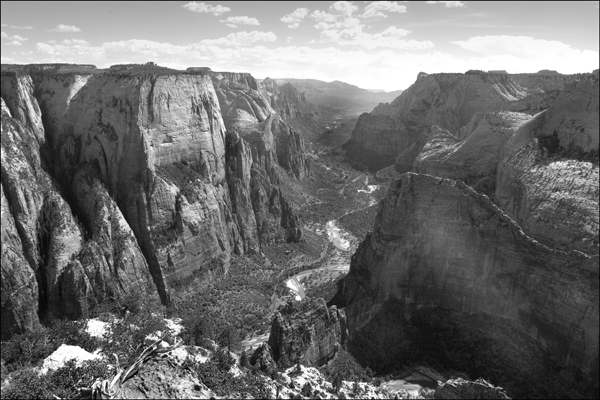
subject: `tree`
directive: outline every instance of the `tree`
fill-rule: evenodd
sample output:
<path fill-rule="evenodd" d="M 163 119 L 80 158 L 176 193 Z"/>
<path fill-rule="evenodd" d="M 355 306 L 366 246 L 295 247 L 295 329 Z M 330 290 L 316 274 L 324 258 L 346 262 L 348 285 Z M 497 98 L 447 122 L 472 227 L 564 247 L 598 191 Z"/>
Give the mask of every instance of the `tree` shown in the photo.
<path fill-rule="evenodd" d="M 240 356 L 240 366 L 243 367 L 247 367 L 248 365 L 248 358 L 245 350 L 243 350 Z"/>

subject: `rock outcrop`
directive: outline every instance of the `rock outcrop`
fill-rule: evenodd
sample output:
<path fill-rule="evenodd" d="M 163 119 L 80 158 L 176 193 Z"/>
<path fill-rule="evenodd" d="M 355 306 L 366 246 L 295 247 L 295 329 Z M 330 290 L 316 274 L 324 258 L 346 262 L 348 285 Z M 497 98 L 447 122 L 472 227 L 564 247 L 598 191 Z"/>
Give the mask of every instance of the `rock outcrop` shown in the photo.
<path fill-rule="evenodd" d="M 343 146 L 347 150 L 346 159 L 355 166 L 376 170 L 393 164 L 395 158 L 413 144 L 419 141 L 424 131 L 435 125 L 456 135 L 459 129 L 467 124 L 476 113 L 510 110 L 534 114 L 547 104 L 548 92 L 552 92 L 563 87 L 570 76 L 562 75 L 536 75 L 531 77 L 527 74 L 514 75 L 476 71 L 469 71 L 464 74 L 419 74 L 416 82 L 392 102 L 378 105 L 371 113 L 360 115 L 350 141 Z"/>
<path fill-rule="evenodd" d="M 387 197 L 382 201 L 373 230 L 353 255 L 350 270 L 332 303 L 345 308 L 350 331 L 349 348 L 360 360 L 372 360 L 372 368 L 396 362 L 410 362 L 412 357 L 432 357 L 446 367 L 485 377 L 506 388 L 510 396 L 571 394 L 588 395 L 598 388 L 598 334 L 599 318 L 598 259 L 577 251 L 562 251 L 549 248 L 526 235 L 518 224 L 484 196 L 460 181 L 408 173 L 390 186 Z M 365 351 L 377 352 L 384 349 L 376 360 Z M 572 373 L 581 377 L 573 390 Z M 396 320 L 394 327 L 381 325 Z"/>
<path fill-rule="evenodd" d="M 468 381 L 461 378 L 457 378 L 446 381 L 437 387 L 434 394 L 434 398 L 439 399 L 499 399 L 508 400 L 510 399 L 502 388 L 493 386 L 488 382 L 483 379 L 478 379 L 475 381 Z"/>
<path fill-rule="evenodd" d="M 264 245 L 281 240 L 298 241 L 301 235 L 297 216 L 280 188 L 281 179 L 303 179 L 309 172 L 302 137 L 281 119 L 259 92 L 257 83 L 250 74 L 220 73 L 204 69 L 185 72 L 150 65 L 104 71 L 87 66 L 2 66 L 2 199 L 3 238 L 2 257 L 3 295 L 2 308 L 4 336 L 38 326 L 40 318 L 87 316 L 90 309 L 109 298 L 117 299 L 130 291 L 168 304 L 171 291 L 201 285 L 227 270 L 231 253 L 257 252 Z"/>
<path fill-rule="evenodd" d="M 297 363 L 317 367 L 323 365 L 333 358 L 340 347 L 346 346 L 347 328 L 345 311 L 334 306 L 328 308 L 323 299 L 304 300 L 300 305 L 289 304 L 278 312 L 274 317 L 268 342 L 272 355 L 273 360 L 287 368 Z"/>

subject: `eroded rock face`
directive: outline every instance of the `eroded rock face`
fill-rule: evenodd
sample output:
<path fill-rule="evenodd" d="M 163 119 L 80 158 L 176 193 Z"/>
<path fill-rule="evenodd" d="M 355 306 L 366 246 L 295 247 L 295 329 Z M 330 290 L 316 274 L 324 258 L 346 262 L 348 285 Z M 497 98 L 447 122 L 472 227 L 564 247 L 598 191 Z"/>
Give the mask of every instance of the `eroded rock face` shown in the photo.
<path fill-rule="evenodd" d="M 315 300 L 306 300 L 298 306 L 289 305 L 275 314 L 272 324 L 268 343 L 274 360 L 287 368 L 297 363 L 310 366 L 321 366 L 334 357 L 340 346 L 346 346 L 347 332 L 346 316 L 344 310 L 334 307 L 327 307 L 323 298 Z"/>
<path fill-rule="evenodd" d="M 530 388 L 543 392 L 548 381 L 568 383 L 560 371 L 576 371 L 586 378 L 576 388 L 582 393 L 591 386 L 597 388 L 598 360 L 598 259 L 576 251 L 560 251 L 551 249 L 530 238 L 516 223 L 488 199 L 460 181 L 407 173 L 390 186 L 386 199 L 381 203 L 372 234 L 368 235 L 353 257 L 349 274 L 343 281 L 334 304 L 345 306 L 350 330 L 350 351 L 359 351 L 366 340 L 378 341 L 376 337 L 364 337 L 364 333 L 377 332 L 377 326 L 370 326 L 371 321 L 397 318 L 398 330 L 384 337 L 390 341 L 389 350 L 382 357 L 399 357 L 399 350 L 409 360 L 410 354 L 425 345 L 419 342 L 426 336 L 436 343 L 430 332 L 446 332 L 438 345 L 448 349 L 437 353 L 446 367 L 476 368 L 468 373 L 485 377 L 519 395 L 524 395 L 518 376 L 536 379 L 541 384 Z M 460 347 L 450 347 L 463 339 L 472 352 L 479 342 L 482 348 L 474 352 L 486 361 L 471 360 L 461 365 Z M 419 335 L 424 323 L 429 328 Z M 549 387 L 548 392 L 561 389 Z"/>
<path fill-rule="evenodd" d="M 504 144 L 519 128 L 533 118 L 527 114 L 503 111 L 505 112 L 476 113 L 467 125 L 458 130 L 456 136 L 436 126 L 432 128 L 427 141 L 414 159 L 412 170 L 415 172 L 450 178 L 459 179 L 488 195 L 492 195 L 495 187 L 496 171 Z"/>
<path fill-rule="evenodd" d="M 345 146 L 348 162 L 375 170 L 391 165 L 394 159 L 419 139 L 423 131 L 435 125 L 456 135 L 459 129 L 467 124 L 476 113 L 506 110 L 513 110 L 528 113 L 538 112 L 545 103 L 546 92 L 562 88 L 569 77 L 564 75 L 528 78 L 523 73 L 514 80 L 510 74 L 487 73 L 480 71 L 470 71 L 464 74 L 419 74 L 417 81 L 392 102 L 378 105 L 371 113 L 361 115 L 350 140 Z M 534 95 L 540 98 L 535 100 L 530 99 Z"/>
<path fill-rule="evenodd" d="M 91 67 L 63 68 L 28 66 L 2 69 L 2 154 L 3 232 L 7 245 L 3 247 L 3 315 L 12 321 L 4 335 L 38 326 L 38 319 L 55 316 L 85 317 L 91 308 L 107 299 L 135 291 L 148 299 L 159 298 L 168 304 L 170 291 L 205 283 L 228 269 L 230 253 L 257 252 L 262 245 L 281 240 L 298 241 L 301 235 L 297 218 L 278 186 L 280 173 L 299 180 L 309 173 L 302 138 L 279 118 L 260 94 L 256 81 L 249 74 L 217 73 L 204 70 L 185 72 L 149 67 L 104 73 Z"/>

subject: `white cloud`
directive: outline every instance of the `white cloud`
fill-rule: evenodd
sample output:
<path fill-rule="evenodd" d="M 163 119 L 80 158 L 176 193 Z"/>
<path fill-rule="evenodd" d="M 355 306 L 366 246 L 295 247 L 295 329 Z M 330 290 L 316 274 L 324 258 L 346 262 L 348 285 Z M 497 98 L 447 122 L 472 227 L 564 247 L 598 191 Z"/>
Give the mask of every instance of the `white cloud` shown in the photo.
<path fill-rule="evenodd" d="M 235 28 L 239 25 L 260 25 L 259 21 L 255 18 L 253 18 L 246 16 L 236 16 L 234 17 L 228 17 L 228 18 L 224 20 L 220 20 L 219 22 L 226 23 L 226 25 Z"/>
<path fill-rule="evenodd" d="M 62 24 L 59 24 L 54 28 L 49 31 L 53 32 L 70 33 L 81 32 L 81 29 L 75 26 L 66 25 Z"/>
<path fill-rule="evenodd" d="M 480 36 L 472 37 L 464 41 L 455 41 L 451 43 L 459 46 L 464 49 L 478 53 L 488 57 L 509 55 L 527 60 L 546 60 L 554 58 L 566 58 L 569 62 L 576 63 L 576 60 L 584 56 L 593 56 L 598 57 L 597 52 L 573 49 L 570 45 L 557 41 L 553 41 L 538 39 L 526 36 L 491 35 L 489 36 Z M 555 69 L 549 65 L 544 68 Z"/>
<path fill-rule="evenodd" d="M 18 26 L 12 25 L 9 27 L 16 29 L 28 30 L 32 30 L 35 29 L 31 26 Z"/>
<path fill-rule="evenodd" d="M 161 65 L 178 69 L 184 69 L 190 66 L 207 66 L 216 71 L 246 71 L 252 73 L 256 78 L 273 77 L 313 78 L 328 81 L 339 80 L 363 87 L 376 87 L 390 90 L 406 88 L 414 82 L 419 72 L 464 72 L 470 69 L 504 69 L 510 72 L 535 72 L 541 69 L 553 69 L 563 73 L 585 72 L 598 68 L 598 52 L 576 50 L 559 42 L 543 43 L 535 42 L 530 38 L 496 39 L 492 41 L 488 36 L 484 42 L 475 37 L 455 44 L 473 51 L 471 56 L 465 56 L 430 50 L 409 51 L 414 48 L 423 48 L 424 43 L 407 40 L 411 33 L 401 28 L 392 27 L 375 34 L 367 34 L 371 44 L 364 46 L 321 46 L 314 48 L 284 44 L 276 47 L 270 44 L 277 39 L 272 32 L 251 32 L 233 33 L 219 39 L 205 39 L 189 45 L 178 45 L 142 40 L 132 40 L 103 43 L 99 46 L 63 41 L 59 44 L 38 43 L 35 47 L 36 62 L 91 63 L 103 68 L 113 64 L 128 63 L 141 63 L 151 60 Z M 529 41 L 529 45 L 519 50 L 508 51 L 517 44 Z M 496 54 L 487 46 L 496 46 L 504 50 Z M 26 63 L 31 62 L 24 56 L 20 59 L 9 62 Z M 364 33 L 360 31 L 353 40 L 360 42 Z M 387 42 L 390 46 L 375 46 L 371 43 Z M 536 51 L 530 56 L 522 58 L 522 53 Z M 341 41 L 352 41 L 342 37 Z"/>
<path fill-rule="evenodd" d="M 358 6 L 355 6 L 352 2 L 344 1 L 338 1 L 336 2 L 330 6 L 330 11 L 333 11 L 338 13 L 343 16 L 348 17 L 349 17 L 355 12 L 358 10 Z"/>
<path fill-rule="evenodd" d="M 242 46 L 258 42 L 274 42 L 278 37 L 272 32 L 251 31 L 253 32 L 238 32 L 232 33 L 224 37 L 217 39 L 205 39 L 200 41 L 199 44 L 204 45 L 216 45 L 232 47 Z"/>
<path fill-rule="evenodd" d="M 21 35 L 12 35 L 14 36 L 9 37 L 13 40 L 21 42 L 23 41 L 27 41 L 29 39 L 19 36 Z"/>
<path fill-rule="evenodd" d="M 427 1 L 426 4 L 444 4 L 446 8 L 466 7 L 466 1 Z"/>
<path fill-rule="evenodd" d="M 279 20 L 282 22 L 288 24 L 288 28 L 295 29 L 299 27 L 302 20 L 308 16 L 310 10 L 307 8 L 298 8 L 291 13 L 284 16 Z"/>
<path fill-rule="evenodd" d="M 197 3 L 194 1 L 186 4 L 182 6 L 184 8 L 190 11 L 200 13 L 212 13 L 213 15 L 218 16 L 224 13 L 231 11 L 229 7 L 218 5 L 215 6 L 203 3 Z"/>
<path fill-rule="evenodd" d="M 338 18 L 336 15 L 330 14 L 326 12 L 318 10 L 314 10 L 310 15 L 312 18 L 318 20 L 316 21 L 325 22 L 336 22 Z"/>
<path fill-rule="evenodd" d="M 6 39 L 11 41 L 7 43 L 4 44 L 9 45 L 13 45 L 17 46 L 21 45 L 20 42 L 26 41 L 30 39 L 26 38 L 25 38 L 19 35 L 8 35 L 6 32 L 2 31 L 1 36 L 2 39 Z M 15 43 L 20 43 L 18 44 Z"/>
<path fill-rule="evenodd" d="M 331 29 L 327 29 L 321 32 L 321 42 L 332 42 L 344 46 L 352 46 L 361 47 L 366 49 L 389 48 L 400 50 L 423 50 L 433 48 L 433 43 L 429 41 L 407 40 L 403 38 L 411 33 L 408 30 L 391 26 L 382 32 L 378 33 L 368 33 L 362 31 L 362 26 L 357 26 L 353 28 L 340 30 Z"/>
<path fill-rule="evenodd" d="M 65 45 L 89 45 L 89 42 L 79 39 L 66 39 L 61 42 L 61 43 Z M 50 43 L 50 42 L 51 41 L 47 42 Z"/>
<path fill-rule="evenodd" d="M 366 18 L 371 17 L 380 17 L 387 18 L 386 12 L 391 12 L 406 13 L 406 6 L 397 4 L 397 2 L 387 1 L 375 1 L 366 6 L 363 13 L 362 17 Z"/>

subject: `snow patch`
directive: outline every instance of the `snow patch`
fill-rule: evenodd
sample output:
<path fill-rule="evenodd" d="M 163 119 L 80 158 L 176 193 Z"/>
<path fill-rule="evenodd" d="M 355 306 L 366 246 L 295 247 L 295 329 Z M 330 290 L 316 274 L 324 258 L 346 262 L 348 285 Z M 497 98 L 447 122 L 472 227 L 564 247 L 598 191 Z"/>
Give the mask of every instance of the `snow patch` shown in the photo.
<path fill-rule="evenodd" d="M 50 370 L 55 370 L 64 366 L 68 360 L 75 360 L 77 366 L 80 366 L 84 361 L 100 359 L 103 358 L 98 354 L 91 353 L 78 346 L 74 346 L 62 344 L 57 350 L 45 359 L 39 372 L 41 374 L 45 374 Z"/>

